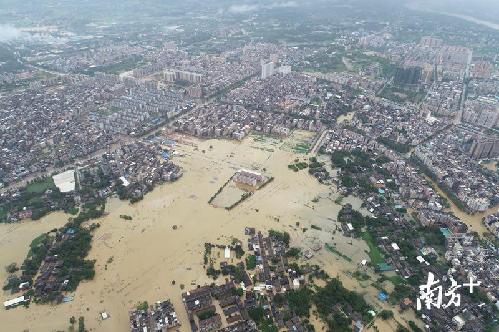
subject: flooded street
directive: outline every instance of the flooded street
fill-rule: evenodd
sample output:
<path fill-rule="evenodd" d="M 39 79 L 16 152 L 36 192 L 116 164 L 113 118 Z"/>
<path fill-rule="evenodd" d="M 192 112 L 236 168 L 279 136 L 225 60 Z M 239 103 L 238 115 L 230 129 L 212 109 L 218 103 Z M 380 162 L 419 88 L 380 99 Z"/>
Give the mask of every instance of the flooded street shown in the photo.
<path fill-rule="evenodd" d="M 305 248 L 314 243 L 330 243 L 352 260 L 348 261 L 324 249 L 310 261 L 321 265 L 331 276 L 339 276 L 347 288 L 359 290 L 371 302 L 375 304 L 377 291 L 371 286 L 363 288 L 349 274 L 362 259 L 368 259 L 367 246 L 363 241 L 344 237 L 336 231 L 336 217 L 341 206 L 333 202 L 337 197 L 334 188 L 321 184 L 305 170 L 295 172 L 286 167 L 296 159 L 307 160 L 307 155 L 295 151 L 295 143 L 313 139 L 313 133 L 295 132 L 292 137 L 284 140 L 264 137 L 250 137 L 241 142 L 218 140 L 201 141 L 187 136 L 175 138 L 183 144 L 177 144 L 175 162 L 183 167 L 184 175 L 179 181 L 159 186 L 135 206 L 112 197 L 107 204 L 108 215 L 96 221 L 102 226 L 95 230 L 92 248 L 88 259 L 96 259 L 96 274 L 94 280 L 81 283 L 71 302 L 54 306 L 32 304 L 29 309 L 22 307 L 7 311 L 0 310 L 0 320 L 5 331 L 48 331 L 67 330 L 70 316 L 84 316 L 87 329 L 94 331 L 128 331 L 128 311 L 139 302 L 145 300 L 150 303 L 167 298 L 171 299 L 183 324 L 180 331 L 189 331 L 189 324 L 181 299 L 181 293 L 200 285 L 213 282 L 206 275 L 203 265 L 204 244 L 208 242 L 216 244 L 230 244 L 233 238 L 245 240 L 244 227 L 251 226 L 263 231 L 273 229 L 290 232 L 293 245 Z M 12 262 L 21 263 L 27 252 L 30 241 L 41 233 L 63 225 L 67 218 L 57 212 L 40 221 L 11 225 L 0 225 L 0 248 L 3 252 L 0 263 L 4 266 Z M 230 212 L 207 204 L 210 197 L 240 168 L 261 171 L 276 178 Z M 361 201 L 352 197 L 343 199 L 343 204 L 348 202 L 360 209 Z M 102 322 L 99 314 L 105 310 L 111 318 Z M 134 220 L 123 220 L 119 215 L 130 215 Z M 13 297 L 4 293 L 3 300 Z"/>
<path fill-rule="evenodd" d="M 17 223 L 8 224 L 0 223 L 0 249 L 1 253 L 0 258 L 0 278 L 3 284 L 8 275 L 4 267 L 15 262 L 19 268 L 21 264 L 26 256 L 30 242 L 41 234 L 62 226 L 67 223 L 68 215 L 61 212 L 55 212 L 37 221 L 33 221 L 29 220 Z"/>
<path fill-rule="evenodd" d="M 482 222 L 482 218 L 488 215 L 498 212 L 499 206 L 494 207 L 490 208 L 483 212 L 472 214 L 468 214 L 459 209 L 450 199 L 445 192 L 441 190 L 436 182 L 429 178 L 430 177 L 425 176 L 425 179 L 431 183 L 439 195 L 446 198 L 450 206 L 446 211 L 453 213 L 457 217 L 463 221 L 470 229 L 470 231 L 474 231 L 479 233 L 481 235 L 488 232 L 488 231 Z"/>

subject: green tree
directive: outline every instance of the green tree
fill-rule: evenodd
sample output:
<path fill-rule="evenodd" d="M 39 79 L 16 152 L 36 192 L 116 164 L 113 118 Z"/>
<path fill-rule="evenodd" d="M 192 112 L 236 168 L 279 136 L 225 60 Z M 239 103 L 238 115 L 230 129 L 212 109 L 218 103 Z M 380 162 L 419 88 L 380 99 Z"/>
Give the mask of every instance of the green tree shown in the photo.
<path fill-rule="evenodd" d="M 87 332 L 87 330 L 85 328 L 84 317 L 82 316 L 80 316 L 78 320 L 78 332 Z"/>
<path fill-rule="evenodd" d="M 140 303 L 136 306 L 137 310 L 141 310 L 143 311 L 147 310 L 149 306 L 147 301 L 144 301 Z"/>
<path fill-rule="evenodd" d="M 246 267 L 248 270 L 252 270 L 255 269 L 256 265 L 256 256 L 254 255 L 248 255 L 250 256 L 246 257 Z"/>
<path fill-rule="evenodd" d="M 18 268 L 16 263 L 15 262 L 10 264 L 5 267 L 6 272 L 11 274 L 14 273 L 20 269 Z"/>
<path fill-rule="evenodd" d="M 270 230 L 269 233 L 270 237 L 274 238 L 275 240 L 284 242 L 286 246 L 288 246 L 290 242 L 290 237 L 289 233 L 285 232 L 281 232 L 274 230 Z"/>
<path fill-rule="evenodd" d="M 310 306 L 311 298 L 311 294 L 309 289 L 305 288 L 301 288 L 297 290 L 292 290 L 286 293 L 286 295 L 289 305 L 290 309 L 297 315 L 303 317 L 309 317 Z"/>
<path fill-rule="evenodd" d="M 396 332 L 410 332 L 409 330 L 401 325 L 399 325 L 396 330 Z"/>
<path fill-rule="evenodd" d="M 410 328 L 411 328 L 413 332 L 423 332 L 423 330 L 416 325 L 414 321 L 409 321 L 408 323 Z"/>
<path fill-rule="evenodd" d="M 394 315 L 392 311 L 390 310 L 383 310 L 380 312 L 380 316 L 383 320 L 387 320 L 393 317 Z"/>
<path fill-rule="evenodd" d="M 263 307 L 259 307 L 255 308 L 252 308 L 248 310 L 248 313 L 251 319 L 255 321 L 258 325 L 260 323 L 264 320 L 265 316 L 265 313 Z"/>
<path fill-rule="evenodd" d="M 286 252 L 286 256 L 288 257 L 297 258 L 295 259 L 299 258 L 301 251 L 299 248 L 293 247 Z"/>

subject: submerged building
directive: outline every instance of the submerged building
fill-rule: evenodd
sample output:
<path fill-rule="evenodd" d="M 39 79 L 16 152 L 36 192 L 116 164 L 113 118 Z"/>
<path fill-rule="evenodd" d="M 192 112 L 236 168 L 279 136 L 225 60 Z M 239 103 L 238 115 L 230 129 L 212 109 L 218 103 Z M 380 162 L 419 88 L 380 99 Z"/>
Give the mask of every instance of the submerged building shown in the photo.
<path fill-rule="evenodd" d="M 255 187 L 264 182 L 266 178 L 261 174 L 257 172 L 246 170 L 238 170 L 234 176 L 234 180 L 236 183 L 240 183 Z"/>

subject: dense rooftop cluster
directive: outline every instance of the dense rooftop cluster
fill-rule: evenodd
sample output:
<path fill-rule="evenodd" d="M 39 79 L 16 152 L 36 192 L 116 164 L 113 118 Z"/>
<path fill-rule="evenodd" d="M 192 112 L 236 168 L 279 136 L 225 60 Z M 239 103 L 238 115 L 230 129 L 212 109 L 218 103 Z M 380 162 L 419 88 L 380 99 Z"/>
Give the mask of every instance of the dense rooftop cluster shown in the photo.
<path fill-rule="evenodd" d="M 240 104 L 251 107 L 268 111 L 273 110 L 279 110 L 289 112 L 288 110 L 296 107 L 300 107 L 301 104 L 309 100 L 316 87 L 313 79 L 301 74 L 292 73 L 287 75 L 277 74 L 263 80 L 249 81 L 239 88 L 232 90 L 227 97 L 231 102 Z"/>
<path fill-rule="evenodd" d="M 122 80 L 116 75 L 103 75 L 98 78 L 113 86 L 114 98 L 107 103 L 101 106 L 89 114 L 89 120 L 101 129 L 107 132 L 115 132 L 135 135 L 141 135 L 162 124 L 168 119 L 193 107 L 195 103 L 185 95 L 185 91 L 180 89 L 166 88 L 159 88 L 157 81 L 142 81 L 127 77 Z"/>
<path fill-rule="evenodd" d="M 181 168 L 173 163 L 169 158 L 168 150 L 161 147 L 159 143 L 142 142 L 138 141 L 124 145 L 109 153 L 105 153 L 100 157 L 91 161 L 88 165 L 79 170 L 79 181 L 90 184 L 100 184 L 97 193 L 100 197 L 105 197 L 111 194 L 116 190 L 121 199 L 128 198 L 134 200 L 140 199 L 156 185 L 161 183 L 174 181 L 183 175 Z"/>
<path fill-rule="evenodd" d="M 460 307 L 425 310 L 421 311 L 424 322 L 431 328 L 443 329 L 458 325 L 456 322 L 466 322 L 467 328 L 481 329 L 490 313 L 490 307 L 483 304 L 497 301 L 497 282 L 493 276 L 497 275 L 495 257 L 490 250 L 493 246 L 489 244 L 480 244 L 475 234 L 468 232 L 468 227 L 458 218 L 441 210 L 443 203 L 436 195 L 424 179 L 401 160 L 397 162 L 388 162 L 376 152 L 362 152 L 356 147 L 348 153 L 333 152 L 333 162 L 342 168 L 338 179 L 340 185 L 363 198 L 366 207 L 375 217 L 364 217 L 347 205 L 340 212 L 338 220 L 348 227 L 343 227 L 344 234 L 348 236 L 359 236 L 373 244 L 377 249 L 371 249 L 371 263 L 378 272 L 395 271 L 404 278 L 402 284 L 396 284 L 395 290 L 390 296 L 399 301 L 401 309 L 411 306 L 411 298 L 418 295 L 418 285 L 422 284 L 429 272 L 434 273 L 439 280 L 447 280 L 447 274 L 464 283 L 471 275 L 475 278 L 488 280 L 478 291 L 481 297 L 465 296 Z M 467 239 L 468 251 L 455 246 L 456 239 Z M 410 216 L 404 213 L 409 207 L 417 211 Z M 437 259 L 443 259 L 449 263 L 443 265 L 436 263 Z M 372 254 L 377 250 L 381 252 L 381 256 Z M 347 158 L 351 162 L 342 163 L 343 158 Z M 453 247 L 457 256 L 451 254 Z"/>
<path fill-rule="evenodd" d="M 213 104 L 199 108 L 193 113 L 189 114 L 189 117 L 183 117 L 178 119 L 174 122 L 174 126 L 177 130 L 191 134 L 200 137 L 227 137 L 233 139 L 241 140 L 245 137 L 252 131 L 280 136 L 287 136 L 291 130 L 296 128 L 314 131 L 321 129 L 321 123 L 317 121 L 297 118 L 281 113 L 274 113 L 249 109 L 242 106 L 234 105 L 217 105 Z"/>
<path fill-rule="evenodd" d="M 357 127 L 365 132 L 372 137 L 378 137 L 396 150 L 404 148 L 401 146 L 410 146 L 419 144 L 435 133 L 440 131 L 448 125 L 448 121 L 441 118 L 434 118 L 421 113 L 417 108 L 410 106 L 402 107 L 394 102 L 386 101 L 378 102 L 374 100 L 359 98 L 357 102 L 359 111 L 356 115 L 360 122 Z"/>
<path fill-rule="evenodd" d="M 162 332 L 180 326 L 180 323 L 172 303 L 168 300 L 159 301 L 149 306 L 147 302 L 139 304 L 137 308 L 129 312 L 130 324 L 130 328 L 131 332 L 155 331 Z"/>
<path fill-rule="evenodd" d="M 232 265 L 225 261 L 220 261 L 220 270 L 216 271 L 211 258 L 207 259 L 210 266 L 207 271 L 210 275 L 222 273 L 226 277 L 223 283 L 199 286 L 182 294 L 182 301 L 187 312 L 191 330 L 196 331 L 256 331 L 285 329 L 291 331 L 310 331 L 312 326 L 309 320 L 310 310 L 312 303 L 316 304 L 320 315 L 327 323 L 331 329 L 347 330 L 351 328 L 362 329 L 375 313 L 360 296 L 345 289 L 337 279 L 330 278 L 316 266 L 298 266 L 296 261 L 301 249 L 289 247 L 290 238 L 289 234 L 271 230 L 267 237 L 253 228 L 246 228 L 244 232 L 248 235 L 247 246 L 248 251 L 245 261 Z M 148 320 L 146 311 L 135 310 L 131 312 L 132 330 L 138 326 L 145 326 Z M 324 279 L 327 286 L 311 288 L 305 277 L 307 274 L 312 279 L 316 277 Z M 342 319 L 328 317 L 332 306 L 336 316 L 340 315 Z M 220 246 L 206 244 L 206 251 Z M 231 254 L 233 247 L 226 246 L 224 252 Z"/>
<path fill-rule="evenodd" d="M 496 238 L 499 238 L 499 212 L 484 217 L 483 220 L 484 224 L 488 229 L 490 232 L 496 236 Z"/>
<path fill-rule="evenodd" d="M 498 165 L 488 162 L 499 157 L 499 123 L 497 35 L 492 31 L 456 23 L 432 24 L 430 19 L 400 13 L 395 22 L 386 23 L 378 17 L 351 16 L 338 23 L 314 7 L 314 23 L 302 12 L 298 23 L 266 16 L 253 14 L 243 21 L 230 10 L 217 12 L 192 8 L 177 27 L 106 25 L 87 24 L 83 29 L 88 35 L 63 31 L 56 27 L 45 27 L 42 35 L 24 42 L 0 60 L 0 221 L 13 222 L 28 218 L 38 219 L 51 211 L 62 210 L 73 215 L 64 227 L 52 230 L 31 242 L 30 253 L 19 270 L 10 275 L 3 289 L 24 295 L 23 301 L 67 302 L 80 281 L 94 278 L 93 262 L 85 260 L 96 224 L 84 223 L 105 214 L 105 199 L 114 194 L 135 203 L 158 184 L 178 180 L 183 171 L 173 160 L 175 142 L 154 133 L 160 127 L 204 138 L 225 138 L 242 140 L 252 132 L 283 137 L 298 129 L 316 132 L 313 146 L 305 148 L 307 164 L 296 159 L 288 168 L 297 172 L 303 168 L 326 185 L 334 184 L 342 196 L 353 195 L 362 199 L 363 213 L 344 203 L 337 218 L 341 235 L 365 240 L 370 258 L 359 265 L 381 277 L 375 284 L 402 311 L 415 306 L 414 301 L 429 272 L 448 285 L 451 278 L 463 283 L 473 279 L 482 282 L 474 294 L 463 293 L 461 305 L 416 311 L 427 331 L 484 331 L 497 322 L 499 261 L 497 256 L 499 185 Z M 330 278 L 317 266 L 299 265 L 299 258 L 312 259 L 320 244 L 304 251 L 290 246 L 290 234 L 272 231 L 267 235 L 247 227 L 247 241 L 223 245 L 205 244 L 205 266 L 208 277 L 225 277 L 223 284 L 204 285 L 183 293 L 182 298 L 192 331 L 311 331 L 310 312 L 312 306 L 331 331 L 360 331 L 376 314 L 358 293 L 347 291 L 337 279 Z M 143 303 L 129 313 L 131 332 L 164 331 L 180 323 L 170 300 L 149 304 Z M 489 233 L 482 234 L 451 212 L 450 206 L 470 215 L 483 212 L 482 221 Z M 51 176 L 64 170 L 74 174 L 74 190 L 62 192 Z M 209 252 L 214 248 L 225 250 L 226 257 L 236 253 L 236 260 L 213 260 Z M 380 284 L 387 278 L 395 285 L 390 295 Z M 273 9 L 286 18 L 288 4 Z M 314 278 L 322 279 L 324 286 L 310 285 Z M 68 27 L 65 17 L 57 20 Z"/>
<path fill-rule="evenodd" d="M 459 109 L 463 90 L 462 83 L 458 81 L 451 81 L 449 82 L 444 82 L 433 84 L 430 88 L 423 102 L 422 109 L 426 112 L 431 112 L 431 114 L 449 117 L 455 116 Z"/>
<path fill-rule="evenodd" d="M 1 149 L 0 176 L 4 182 L 13 182 L 33 173 L 40 173 L 49 171 L 54 167 L 69 163 L 93 153 L 115 142 L 114 137 L 100 130 L 87 121 L 80 121 L 80 115 L 92 105 L 107 98 L 106 90 L 104 86 L 96 84 L 88 85 L 83 82 L 78 82 L 55 90 L 45 89 L 38 93 L 28 90 L 0 99 L 0 109 L 2 120 L 0 127 L 0 145 Z"/>
<path fill-rule="evenodd" d="M 479 211 L 483 211 L 499 202 L 498 189 L 497 185 L 498 181 L 498 176 L 492 172 L 485 170 L 479 165 L 471 159 L 469 155 L 463 150 L 463 145 L 470 141 L 472 136 L 469 131 L 464 128 L 457 128 L 451 132 L 440 134 L 428 142 L 416 148 L 415 155 L 434 175 L 437 179 L 453 192 L 466 208 L 474 212 Z"/>

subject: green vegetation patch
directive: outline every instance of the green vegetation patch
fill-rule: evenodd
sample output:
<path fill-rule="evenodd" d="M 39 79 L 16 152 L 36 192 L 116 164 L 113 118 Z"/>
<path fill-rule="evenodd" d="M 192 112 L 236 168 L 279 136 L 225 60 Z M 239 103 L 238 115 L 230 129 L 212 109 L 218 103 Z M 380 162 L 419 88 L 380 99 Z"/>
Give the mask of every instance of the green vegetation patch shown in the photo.
<path fill-rule="evenodd" d="M 204 320 L 212 317 L 216 314 L 216 310 L 215 307 L 210 307 L 206 309 L 196 313 L 196 314 L 200 320 Z"/>
<path fill-rule="evenodd" d="M 78 208 L 74 206 L 73 206 L 69 208 L 68 208 L 66 212 L 72 215 L 77 215 L 79 211 L 79 208 Z"/>
<path fill-rule="evenodd" d="M 296 162 L 296 163 L 288 165 L 288 168 L 296 172 L 300 171 L 301 170 L 306 169 L 309 165 L 305 162 Z"/>
<path fill-rule="evenodd" d="M 370 279 L 371 277 L 367 274 L 361 271 L 358 270 L 353 273 L 353 277 L 359 281 L 366 281 Z"/>
<path fill-rule="evenodd" d="M 408 89 L 397 86 L 386 86 L 377 96 L 396 102 L 402 103 L 406 101 L 417 103 L 421 102 L 424 98 L 426 93 L 424 91 Z"/>
<path fill-rule="evenodd" d="M 48 236 L 45 232 L 34 239 L 31 243 L 29 247 L 30 247 L 30 251 L 28 252 L 28 256 L 30 256 L 34 253 L 31 251 L 35 249 L 46 242 L 48 238 Z"/>
<path fill-rule="evenodd" d="M 137 304 L 136 308 L 137 310 L 141 310 L 145 311 L 147 310 L 149 306 L 147 301 L 144 301 L 142 302 L 138 304 Z"/>
<path fill-rule="evenodd" d="M 279 241 L 281 241 L 287 245 L 288 246 L 290 242 L 290 237 L 289 233 L 285 232 L 281 232 L 274 230 L 270 230 L 269 232 L 269 236 Z"/>
<path fill-rule="evenodd" d="M 348 261 L 348 262 L 352 262 L 352 259 L 349 257 L 340 252 L 335 248 L 331 245 L 327 243 L 326 242 L 325 247 L 326 249 L 331 252 L 335 254 Z"/>
<path fill-rule="evenodd" d="M 310 310 L 312 297 L 311 291 L 307 288 L 301 288 L 297 290 L 291 290 L 285 294 L 289 304 L 289 308 L 297 315 L 301 317 L 309 317 Z"/>
<path fill-rule="evenodd" d="M 293 259 L 298 259 L 300 257 L 301 253 L 301 249 L 296 247 L 291 247 L 286 253 L 286 257 L 295 258 Z"/>
<path fill-rule="evenodd" d="M 344 288 L 340 280 L 336 278 L 329 280 L 325 287 L 319 288 L 313 297 L 313 301 L 316 305 L 319 315 L 327 324 L 330 331 L 337 331 L 342 332 L 351 331 L 351 319 L 342 312 L 343 309 L 350 308 L 354 311 L 360 313 L 364 322 L 369 322 L 372 318 L 368 312 L 373 309 L 367 304 L 362 295 Z M 335 307 L 339 309 L 334 310 Z"/>
<path fill-rule="evenodd" d="M 85 70 L 84 71 L 85 74 L 93 75 L 97 72 L 101 72 L 109 74 L 119 74 L 123 72 L 129 71 L 145 63 L 142 57 L 138 56 L 133 56 L 129 58 L 119 62 L 107 65 L 101 66 L 92 67 Z"/>
<path fill-rule="evenodd" d="M 410 145 L 404 144 L 399 143 L 391 139 L 384 137 L 378 137 L 377 140 L 378 142 L 395 151 L 401 153 L 407 153 L 410 151 L 411 147 Z"/>
<path fill-rule="evenodd" d="M 4 221 L 5 219 L 6 221 L 7 215 L 8 214 L 6 209 L 2 207 L 0 207 L 0 222 Z"/>
<path fill-rule="evenodd" d="M 38 180 L 37 180 L 30 183 L 26 186 L 26 192 L 31 193 L 35 193 L 39 194 L 44 192 L 49 189 L 56 189 L 53 179 L 49 177 Z"/>
<path fill-rule="evenodd" d="M 297 153 L 304 154 L 305 154 L 309 151 L 310 147 L 310 144 L 301 142 L 302 143 L 298 143 L 293 147 L 293 151 Z"/>
<path fill-rule="evenodd" d="M 246 263 L 246 267 L 248 270 L 252 270 L 256 268 L 256 256 L 254 255 L 250 255 L 245 258 Z"/>
<path fill-rule="evenodd" d="M 379 264 L 384 263 L 384 259 L 379 249 L 376 245 L 375 242 L 370 233 L 364 231 L 361 235 L 362 239 L 366 242 L 369 247 L 369 253 L 368 253 L 372 264 L 375 265 Z"/>
<path fill-rule="evenodd" d="M 309 71 L 326 73 L 331 72 L 342 72 L 348 70 L 343 61 L 344 52 L 337 52 L 337 50 L 328 50 L 315 54 L 307 59 L 308 62 L 310 62 L 310 65 L 302 69 L 305 71 Z"/>
<path fill-rule="evenodd" d="M 405 283 L 405 281 L 400 275 L 396 275 L 394 276 L 386 277 L 395 285 L 400 285 Z"/>
<path fill-rule="evenodd" d="M 343 201 L 344 197 L 341 195 L 339 196 L 335 199 L 335 203 L 339 205 L 341 205 Z"/>

